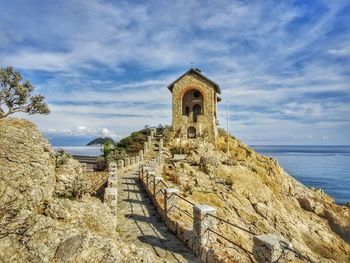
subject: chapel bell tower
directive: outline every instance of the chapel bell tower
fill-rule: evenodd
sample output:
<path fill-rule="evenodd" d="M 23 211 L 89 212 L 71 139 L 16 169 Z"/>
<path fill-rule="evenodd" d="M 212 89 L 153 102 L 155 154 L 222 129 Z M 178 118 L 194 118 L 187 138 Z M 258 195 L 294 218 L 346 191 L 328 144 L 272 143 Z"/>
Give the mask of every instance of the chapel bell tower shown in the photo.
<path fill-rule="evenodd" d="M 168 86 L 168 88 L 172 93 L 172 124 L 173 130 L 178 137 L 186 138 L 190 139 L 199 137 L 204 138 L 209 142 L 216 143 L 217 129 L 217 104 L 221 99 L 216 95 L 221 93 L 220 88 L 217 84 L 203 75 L 200 70 L 192 68 L 185 73 Z"/>

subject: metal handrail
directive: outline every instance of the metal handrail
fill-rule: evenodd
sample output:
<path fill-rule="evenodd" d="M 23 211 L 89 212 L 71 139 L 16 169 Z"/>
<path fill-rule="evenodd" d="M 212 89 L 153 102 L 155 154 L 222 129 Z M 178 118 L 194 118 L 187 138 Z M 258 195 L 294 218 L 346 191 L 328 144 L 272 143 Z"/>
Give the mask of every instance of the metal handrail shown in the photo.
<path fill-rule="evenodd" d="M 295 250 L 283 242 L 279 242 L 281 246 L 283 249 L 283 251 L 286 250 L 290 251 L 300 258 L 307 261 L 311 263 L 316 263 L 307 256 L 303 255 L 299 252 Z M 283 252 L 282 253 L 283 255 Z"/>
<path fill-rule="evenodd" d="M 154 185 L 156 186 L 160 184 L 163 184 L 167 189 L 167 186 L 162 182 L 164 181 L 160 180 Z"/>
<path fill-rule="evenodd" d="M 250 251 L 244 248 L 238 244 L 234 242 L 231 240 L 230 240 L 221 234 L 216 231 L 212 230 L 214 229 L 209 228 L 204 232 L 203 236 L 207 230 L 208 231 L 209 231 L 217 235 L 230 243 L 243 250 L 247 253 L 250 253 L 248 254 L 252 255 L 254 254 Z"/>
<path fill-rule="evenodd" d="M 161 189 L 157 191 L 154 196 L 156 196 L 160 193 L 162 193 L 164 196 L 164 191 Z"/>
<path fill-rule="evenodd" d="M 223 239 L 244 251 L 250 255 L 254 255 L 252 252 L 244 248 L 240 245 L 229 239 L 223 235 L 216 231 L 210 228 L 207 228 L 203 235 L 207 233 L 209 236 L 209 231 L 215 234 L 219 237 Z M 228 225 L 239 229 L 251 235 L 257 235 L 254 232 L 232 223 L 226 220 L 211 214 L 207 214 L 202 218 L 202 220 L 207 216 L 213 217 L 219 221 Z M 285 250 L 290 251 L 300 258 L 309 262 L 314 263 L 308 256 L 304 256 L 299 252 L 290 247 L 286 244 L 280 242 L 281 248 L 282 246 L 283 251 L 281 255 L 282 256 Z M 193 220 L 193 216 L 187 211 L 173 204 L 166 212 L 170 211 L 173 207 L 182 213 L 186 215 Z M 176 195 L 179 198 L 191 205 L 195 207 L 195 204 L 178 194 L 173 193 L 167 198 L 171 199 L 172 195 Z M 158 184 L 162 184 L 166 189 L 168 186 L 164 181 L 160 180 L 154 186 L 155 188 Z M 154 170 L 155 166 L 155 162 L 149 162 L 148 165 L 151 169 L 149 170 Z M 160 189 L 154 194 L 155 198 L 159 193 L 165 194 L 165 191 L 163 189 Z M 150 176 L 148 173 L 147 180 L 147 185 L 149 184 L 150 178 L 157 176 L 152 174 Z M 108 180 L 108 176 L 104 181 L 104 184 Z M 145 176 L 142 177 L 143 181 L 145 182 Z M 139 167 L 139 172 L 141 169 L 141 164 Z M 249 259 L 253 262 L 252 258 Z"/>
<path fill-rule="evenodd" d="M 193 206 L 195 206 L 195 204 L 194 203 L 179 195 L 175 193 L 172 194 L 175 195 L 184 201 L 188 203 Z"/>
<path fill-rule="evenodd" d="M 164 186 L 166 187 L 164 188 L 168 188 L 168 186 L 164 181 L 160 180 L 157 184 L 159 183 L 163 185 Z"/>
<path fill-rule="evenodd" d="M 167 210 L 170 211 L 170 209 L 174 207 L 175 208 L 183 213 L 192 219 L 193 219 L 193 217 L 190 213 L 185 210 L 182 209 L 175 205 L 171 205 L 173 206 L 169 209 Z"/>
<path fill-rule="evenodd" d="M 206 216 L 210 216 L 227 224 L 239 229 L 248 233 L 252 235 L 257 235 L 257 234 L 251 231 L 241 227 L 228 221 L 223 219 L 211 214 L 207 214 L 203 217 L 202 221 Z"/>

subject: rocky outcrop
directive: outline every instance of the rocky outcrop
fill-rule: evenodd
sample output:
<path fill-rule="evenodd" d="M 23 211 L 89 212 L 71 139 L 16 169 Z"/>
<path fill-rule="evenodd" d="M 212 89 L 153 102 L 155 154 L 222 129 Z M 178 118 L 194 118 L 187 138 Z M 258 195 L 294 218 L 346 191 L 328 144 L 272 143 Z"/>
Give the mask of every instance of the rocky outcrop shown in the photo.
<path fill-rule="evenodd" d="M 230 141 L 230 154 L 225 152 L 226 148 L 225 135 L 218 138 L 217 150 L 211 144 L 200 142 L 182 142 L 184 149 L 188 154 L 185 162 L 178 162 L 165 167 L 165 178 L 176 184 L 183 194 L 196 203 L 206 204 L 216 207 L 218 216 L 254 233 L 280 235 L 290 241 L 294 249 L 316 262 L 350 262 L 350 244 L 349 240 L 350 228 L 350 206 L 338 206 L 331 197 L 319 190 L 308 188 L 286 173 L 276 160 L 261 155 L 246 145 L 231 137 Z M 237 246 L 233 248 L 222 240 L 217 247 L 215 256 L 218 262 L 236 262 L 250 262 L 251 255 L 246 251 L 252 251 L 253 244 L 252 235 L 226 224 L 219 224 L 218 228 L 223 235 L 236 242 Z M 173 142 L 169 147 L 178 148 L 177 142 Z M 297 257 L 290 259 L 291 262 L 299 262 Z"/>
<path fill-rule="evenodd" d="M 68 158 L 64 163 L 56 165 L 55 174 L 56 183 L 55 185 L 54 194 L 59 197 L 63 197 L 70 198 L 83 195 L 88 192 L 91 187 L 90 181 L 86 179 L 86 177 L 83 172 L 82 168 L 80 164 L 76 159 Z"/>
<path fill-rule="evenodd" d="M 43 139 L 41 134 L 32 123 L 25 121 L 14 119 L 0 119 L 0 201 L 2 204 L 11 203 L 12 206 L 19 209 L 34 209 L 41 205 L 43 201 L 51 196 L 53 192 L 55 183 L 55 159 L 53 150 L 47 140 Z"/>
<path fill-rule="evenodd" d="M 56 166 L 55 155 L 50 145 L 33 124 L 25 120 L 11 119 L 0 119 L 0 258 L 0 262 L 161 262 L 149 251 L 120 241 L 116 232 L 116 221 L 112 215 L 109 207 L 86 193 L 89 186 L 80 166 L 76 161 L 70 159 L 65 163 Z"/>

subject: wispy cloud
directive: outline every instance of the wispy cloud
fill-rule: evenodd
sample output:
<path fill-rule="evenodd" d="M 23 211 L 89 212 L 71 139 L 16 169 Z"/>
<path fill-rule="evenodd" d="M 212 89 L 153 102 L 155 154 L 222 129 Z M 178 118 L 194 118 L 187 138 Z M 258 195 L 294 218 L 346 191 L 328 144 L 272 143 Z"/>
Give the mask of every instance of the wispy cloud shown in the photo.
<path fill-rule="evenodd" d="M 224 106 L 226 100 L 230 101 L 231 131 L 251 143 L 275 142 L 314 143 L 350 143 L 350 138 L 343 131 L 349 129 L 350 97 L 350 5 L 345 1 L 284 2 L 276 1 L 178 1 L 168 2 L 150 1 L 142 3 L 124 1 L 112 2 L 100 0 L 45 2 L 39 6 L 33 1 L 2 1 L 0 12 L 0 66 L 13 65 L 22 72 L 38 86 L 38 92 L 45 93 L 53 113 L 47 117 L 37 116 L 31 117 L 44 132 L 51 130 L 69 136 L 63 130 L 79 135 L 78 127 L 85 127 L 93 137 L 104 127 L 120 137 L 147 124 L 169 123 L 171 119 L 171 95 L 166 87 L 193 63 L 219 84 L 223 90 L 220 120 L 224 121 Z"/>

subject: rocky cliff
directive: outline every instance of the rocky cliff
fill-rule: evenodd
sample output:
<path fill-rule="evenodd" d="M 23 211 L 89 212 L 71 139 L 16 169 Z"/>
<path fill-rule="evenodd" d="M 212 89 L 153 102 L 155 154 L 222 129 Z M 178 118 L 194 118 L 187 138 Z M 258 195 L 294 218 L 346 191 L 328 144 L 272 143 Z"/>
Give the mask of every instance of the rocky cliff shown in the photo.
<path fill-rule="evenodd" d="M 218 139 L 218 144 L 216 150 L 213 145 L 199 141 L 182 143 L 183 150 L 187 153 L 186 160 L 179 162 L 170 162 L 170 151 L 177 151 L 180 146 L 175 140 L 170 145 L 166 154 L 170 165 L 165 166 L 164 173 L 165 178 L 182 190 L 182 194 L 197 203 L 207 204 L 217 208 L 218 216 L 254 233 L 259 234 L 267 233 L 281 235 L 292 243 L 294 249 L 305 255 L 315 262 L 350 262 L 350 207 L 336 205 L 333 199 L 318 189 L 310 189 L 300 183 L 286 173 L 276 160 L 263 156 L 233 137 L 229 138 L 230 153 L 225 152 L 226 148 L 225 136 L 222 132 Z M 231 244 L 219 238 L 215 255 L 218 262 L 250 262 L 252 257 L 249 253 L 253 245 L 252 235 L 223 223 L 218 223 L 218 229 L 223 235 L 234 241 L 236 245 Z M 297 257 L 283 258 L 278 262 L 303 262 Z"/>
<path fill-rule="evenodd" d="M 115 219 L 111 215 L 109 207 L 98 200 L 88 195 L 89 184 L 86 180 L 79 164 L 72 159 L 59 164 L 50 145 L 33 124 L 25 120 L 11 119 L 0 119 L 0 262 L 160 262 L 149 251 L 119 241 L 116 231 Z"/>

